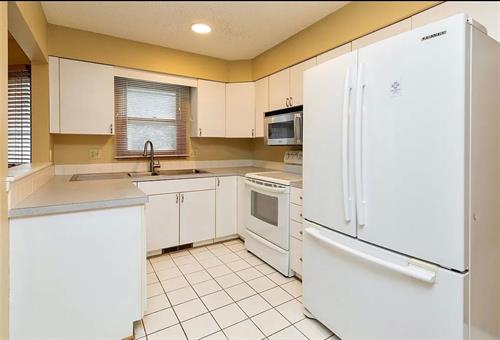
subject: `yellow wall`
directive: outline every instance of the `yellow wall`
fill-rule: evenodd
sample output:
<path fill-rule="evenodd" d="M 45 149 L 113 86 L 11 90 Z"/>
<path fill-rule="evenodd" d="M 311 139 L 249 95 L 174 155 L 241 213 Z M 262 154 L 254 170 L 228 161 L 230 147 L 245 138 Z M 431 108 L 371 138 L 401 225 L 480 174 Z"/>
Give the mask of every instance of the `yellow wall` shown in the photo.
<path fill-rule="evenodd" d="M 31 61 L 43 62 L 47 62 L 47 23 L 40 1 L 8 1 L 9 30 Z"/>
<path fill-rule="evenodd" d="M 54 163 L 59 164 L 107 163 L 118 162 L 137 161 L 135 160 L 118 160 L 114 158 L 115 148 L 114 137 L 102 136 L 80 135 L 54 135 Z M 252 143 L 250 139 L 201 138 L 191 138 L 189 144 L 190 156 L 182 159 L 195 160 L 207 160 L 252 159 Z M 101 158 L 97 160 L 90 160 L 89 155 L 89 149 L 101 149 Z M 170 158 L 173 160 L 178 160 L 178 158 Z M 167 157 L 161 160 L 168 160 Z"/>
<path fill-rule="evenodd" d="M 253 59 L 253 78 L 258 79 L 336 47 L 399 21 L 438 4 L 439 1 L 420 2 L 416 1 L 393 2 L 389 1 L 354 1 L 341 8 Z"/>
<path fill-rule="evenodd" d="M 8 41 L 7 14 L 7 2 L 0 2 L 0 180 L 1 184 L 0 191 L 0 339 L 8 339 L 8 334 L 9 282 L 9 243 L 7 215 L 7 198 L 4 179 L 7 174 L 7 87 Z"/>
<path fill-rule="evenodd" d="M 46 162 L 50 161 L 50 153 L 53 148 L 53 136 L 49 133 L 50 129 L 49 124 L 49 99 L 48 76 L 48 64 L 36 62 L 31 64 L 32 97 L 32 162 Z"/>
<path fill-rule="evenodd" d="M 8 43 L 8 64 L 11 65 L 15 65 L 30 64 L 31 62 L 24 52 L 15 40 L 15 39 L 9 36 Z"/>

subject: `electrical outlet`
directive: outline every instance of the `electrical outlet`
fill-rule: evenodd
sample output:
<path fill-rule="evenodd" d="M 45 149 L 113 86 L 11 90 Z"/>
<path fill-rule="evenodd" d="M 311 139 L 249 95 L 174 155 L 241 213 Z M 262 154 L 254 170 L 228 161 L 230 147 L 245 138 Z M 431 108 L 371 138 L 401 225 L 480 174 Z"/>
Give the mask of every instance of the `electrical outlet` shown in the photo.
<path fill-rule="evenodd" d="M 97 160 L 101 159 L 101 149 L 89 149 L 89 156 L 90 160 Z"/>

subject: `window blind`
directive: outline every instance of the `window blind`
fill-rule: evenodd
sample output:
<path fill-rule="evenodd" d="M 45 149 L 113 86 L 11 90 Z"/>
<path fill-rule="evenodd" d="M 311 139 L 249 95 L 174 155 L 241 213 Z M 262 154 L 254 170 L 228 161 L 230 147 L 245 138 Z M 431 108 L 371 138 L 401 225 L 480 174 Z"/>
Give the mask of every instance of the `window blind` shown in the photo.
<path fill-rule="evenodd" d="M 25 163 L 31 163 L 31 71 L 29 65 L 17 65 L 15 66 L 9 66 L 8 77 L 8 165 L 9 167 Z"/>
<path fill-rule="evenodd" d="M 143 157 L 144 142 L 151 140 L 154 146 L 156 156 L 187 156 L 187 119 L 189 115 L 190 105 L 189 101 L 190 87 L 119 77 L 115 77 L 115 114 L 116 136 L 116 158 Z"/>

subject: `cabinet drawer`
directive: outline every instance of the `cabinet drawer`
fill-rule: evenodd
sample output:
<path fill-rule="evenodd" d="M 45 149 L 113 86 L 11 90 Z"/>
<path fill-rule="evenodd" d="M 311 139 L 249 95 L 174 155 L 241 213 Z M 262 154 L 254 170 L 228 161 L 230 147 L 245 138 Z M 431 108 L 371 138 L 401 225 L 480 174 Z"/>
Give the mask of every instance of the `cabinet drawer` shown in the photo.
<path fill-rule="evenodd" d="M 303 202 L 302 189 L 293 187 L 291 187 L 290 202 L 299 205 L 303 206 Z"/>
<path fill-rule="evenodd" d="M 297 205 L 292 203 L 291 205 L 290 203 L 290 218 L 300 223 L 302 223 L 303 219 L 302 218 L 302 206 Z"/>
<path fill-rule="evenodd" d="M 208 178 L 182 179 L 183 180 L 164 180 L 154 181 L 138 182 L 138 188 L 148 195 L 182 192 L 196 191 L 207 190 L 215 190 L 215 177 L 210 177 Z"/>
<path fill-rule="evenodd" d="M 293 220 L 290 220 L 290 235 L 300 240 L 302 240 L 303 236 L 303 224 Z"/>
<path fill-rule="evenodd" d="M 299 240 L 291 236 L 290 241 L 290 266 L 292 270 L 296 273 L 300 275 L 302 275 L 302 241 Z"/>

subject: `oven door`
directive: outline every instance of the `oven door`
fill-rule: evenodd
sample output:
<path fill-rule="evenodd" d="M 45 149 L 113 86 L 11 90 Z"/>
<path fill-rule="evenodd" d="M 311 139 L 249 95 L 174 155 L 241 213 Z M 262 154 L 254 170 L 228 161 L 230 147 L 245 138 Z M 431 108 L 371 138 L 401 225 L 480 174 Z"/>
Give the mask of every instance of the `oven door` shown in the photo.
<path fill-rule="evenodd" d="M 246 215 L 247 213 L 247 228 L 252 232 L 279 247 L 285 250 L 289 250 L 289 187 L 254 179 L 246 178 L 245 181 L 246 186 L 247 204 Z"/>
<path fill-rule="evenodd" d="M 292 112 L 265 117 L 265 141 L 267 145 L 302 145 L 302 113 Z"/>

